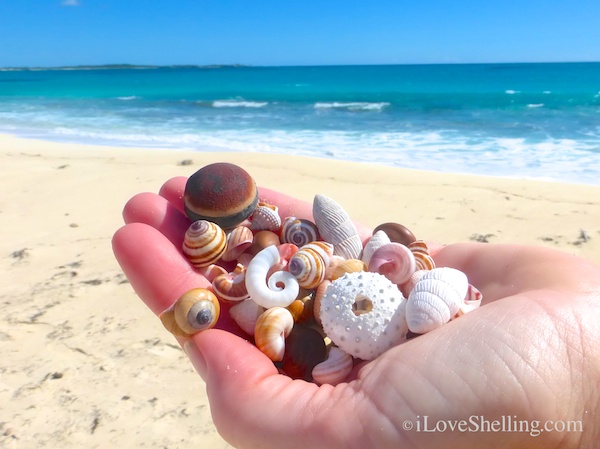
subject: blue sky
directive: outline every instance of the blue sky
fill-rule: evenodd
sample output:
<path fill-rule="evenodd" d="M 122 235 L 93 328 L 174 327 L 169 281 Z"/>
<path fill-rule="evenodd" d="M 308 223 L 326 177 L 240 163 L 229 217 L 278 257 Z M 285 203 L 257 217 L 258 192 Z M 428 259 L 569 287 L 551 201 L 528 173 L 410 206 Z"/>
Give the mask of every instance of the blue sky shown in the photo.
<path fill-rule="evenodd" d="M 209 64 L 290 65 L 434 63 L 578 61 L 600 61 L 600 0 L 456 0 L 452 1 L 358 0 L 210 0 L 0 0 L 0 66 L 44 66 L 117 63 L 152 64 Z"/>

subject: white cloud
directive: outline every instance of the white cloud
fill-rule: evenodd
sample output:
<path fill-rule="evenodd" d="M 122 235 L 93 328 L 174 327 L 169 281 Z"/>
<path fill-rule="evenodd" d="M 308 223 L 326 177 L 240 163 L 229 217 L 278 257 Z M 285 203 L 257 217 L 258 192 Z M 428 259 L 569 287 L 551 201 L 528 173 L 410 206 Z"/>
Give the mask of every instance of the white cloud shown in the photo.
<path fill-rule="evenodd" d="M 61 3 L 62 6 L 79 6 L 80 4 L 79 0 L 62 0 Z"/>

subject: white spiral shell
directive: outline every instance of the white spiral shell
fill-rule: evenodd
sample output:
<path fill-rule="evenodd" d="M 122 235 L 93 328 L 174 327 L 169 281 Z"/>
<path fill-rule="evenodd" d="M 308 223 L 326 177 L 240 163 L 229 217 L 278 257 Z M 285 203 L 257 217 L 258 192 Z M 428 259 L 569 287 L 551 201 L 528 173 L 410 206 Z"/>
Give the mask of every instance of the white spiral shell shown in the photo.
<path fill-rule="evenodd" d="M 330 259 L 333 253 L 333 245 L 326 242 L 311 242 L 298 250 L 291 258 L 289 262 L 288 271 L 296 277 L 300 286 L 309 289 L 315 289 L 325 278 L 326 271 L 329 265 Z"/>
<path fill-rule="evenodd" d="M 360 259 L 363 247 L 357 229 L 349 216 L 341 206 L 332 199 L 318 193 L 314 198 L 313 205 L 313 216 L 317 227 L 322 238 L 326 241 L 334 245 L 334 254 L 339 255 L 347 259 Z"/>
<path fill-rule="evenodd" d="M 295 277 L 290 273 L 286 271 L 277 271 L 270 276 L 267 281 L 267 276 L 269 269 L 280 262 L 280 255 L 276 245 L 271 245 L 260 251 L 252 260 L 249 264 L 246 271 L 246 288 L 252 299 L 258 304 L 266 308 L 277 307 L 286 307 L 292 303 L 298 295 L 299 291 L 299 284 Z"/>
<path fill-rule="evenodd" d="M 410 293 L 406 307 L 406 319 L 410 331 L 419 334 L 426 333 L 439 327 L 446 323 L 458 313 L 467 293 L 469 284 L 466 275 L 460 271 L 446 266 L 428 271 L 414 287 Z"/>

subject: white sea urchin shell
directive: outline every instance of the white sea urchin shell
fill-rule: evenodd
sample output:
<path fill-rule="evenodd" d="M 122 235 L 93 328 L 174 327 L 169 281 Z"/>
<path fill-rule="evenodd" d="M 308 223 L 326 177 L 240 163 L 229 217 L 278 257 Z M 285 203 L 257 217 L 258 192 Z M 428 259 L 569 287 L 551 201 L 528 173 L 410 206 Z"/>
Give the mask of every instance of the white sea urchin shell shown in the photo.
<path fill-rule="evenodd" d="M 405 341 L 408 328 L 405 317 L 406 301 L 397 286 L 380 274 L 367 272 L 348 273 L 330 284 L 321 300 L 320 317 L 324 331 L 335 344 L 352 356 L 365 360 L 372 360 L 390 348 Z"/>

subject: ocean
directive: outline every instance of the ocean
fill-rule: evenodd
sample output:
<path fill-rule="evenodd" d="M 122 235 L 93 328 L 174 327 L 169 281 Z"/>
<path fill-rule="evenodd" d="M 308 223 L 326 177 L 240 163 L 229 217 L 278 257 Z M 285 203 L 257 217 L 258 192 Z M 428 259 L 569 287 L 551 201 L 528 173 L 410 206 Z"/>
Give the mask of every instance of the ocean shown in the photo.
<path fill-rule="evenodd" d="M 600 184 L 600 63 L 550 63 L 546 64 L 488 64 L 267 67 L 216 66 L 212 67 L 189 67 L 21 69 L 0 69 L 0 133 L 57 141 L 130 147 L 295 154 L 437 171 Z"/>

